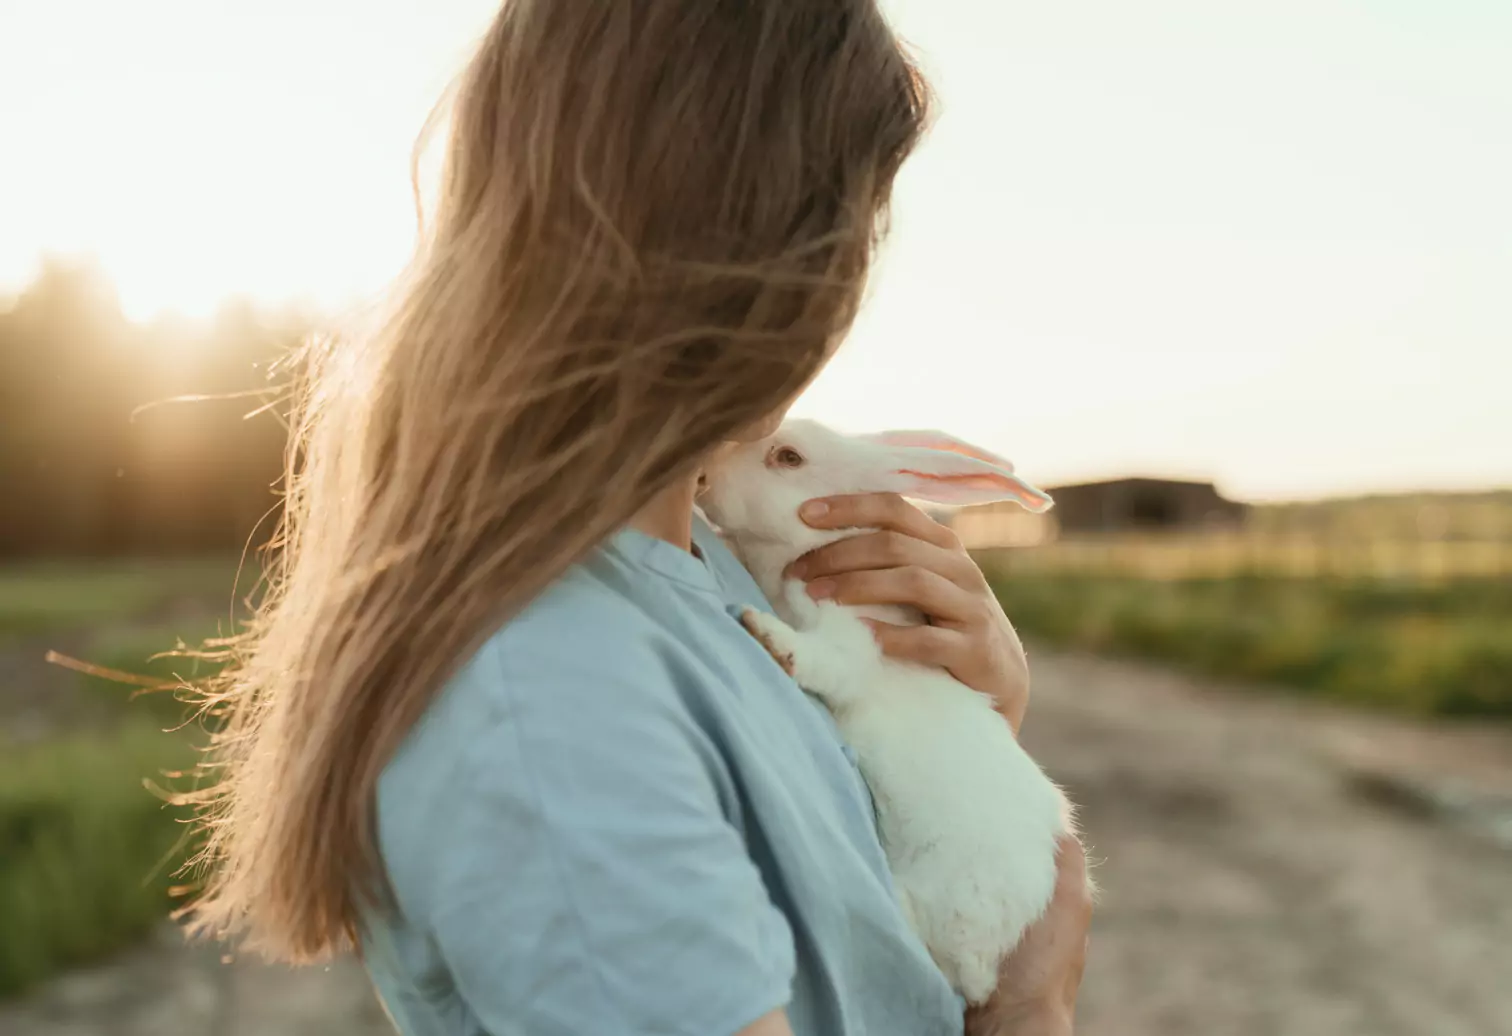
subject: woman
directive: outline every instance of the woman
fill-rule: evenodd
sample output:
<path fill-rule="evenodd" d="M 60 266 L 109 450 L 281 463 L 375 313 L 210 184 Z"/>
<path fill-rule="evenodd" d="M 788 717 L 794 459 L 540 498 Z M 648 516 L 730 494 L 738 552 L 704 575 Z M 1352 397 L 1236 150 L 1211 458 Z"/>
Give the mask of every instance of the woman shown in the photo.
<path fill-rule="evenodd" d="M 295 962 L 358 947 L 397 1026 L 406 1035 L 667 1033 L 823 1036 L 960 1033 L 963 1008 L 906 925 L 892 896 L 866 790 L 829 720 L 738 625 L 743 605 L 766 606 L 750 579 L 692 514 L 699 469 L 726 443 L 766 433 L 825 362 L 853 319 L 894 176 L 925 125 L 925 89 L 871 0 L 511 0 L 489 30 L 458 91 L 437 212 L 400 304 L 376 337 L 313 354 L 294 429 L 286 515 L 268 598 L 217 698 L 227 717 L 214 757 L 222 775 L 207 807 L 209 881 L 195 924 Z M 941 665 L 998 700 L 1016 726 L 1027 696 L 1022 651 L 977 571 L 947 532 L 895 497 L 835 499 L 815 522 L 889 530 L 838 544 L 806 561 L 814 593 L 918 605 L 935 624 L 881 633 L 891 652 Z M 1080 846 L 1066 846 L 1061 898 L 1007 965 L 997 1004 L 969 1022 L 973 1032 L 1068 1033 L 1088 915 Z"/>

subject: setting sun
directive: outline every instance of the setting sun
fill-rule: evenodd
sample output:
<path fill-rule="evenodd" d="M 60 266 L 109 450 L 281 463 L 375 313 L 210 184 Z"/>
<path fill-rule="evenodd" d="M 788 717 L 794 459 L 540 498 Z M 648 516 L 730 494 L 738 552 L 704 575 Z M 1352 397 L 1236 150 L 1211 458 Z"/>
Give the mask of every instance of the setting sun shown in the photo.
<path fill-rule="evenodd" d="M 41 252 L 92 254 L 116 281 L 127 313 L 140 318 L 165 310 L 204 315 L 233 293 L 271 305 L 295 298 L 334 307 L 383 283 L 404 259 L 414 232 L 409 175 L 410 151 L 418 129 L 492 5 L 452 2 L 435 13 L 384 13 L 356 4 L 259 4 L 256 8 L 163 0 L 127 5 L 72 0 L 0 14 L 0 104 L 35 160 L 5 163 L 0 272 L 23 279 Z"/>

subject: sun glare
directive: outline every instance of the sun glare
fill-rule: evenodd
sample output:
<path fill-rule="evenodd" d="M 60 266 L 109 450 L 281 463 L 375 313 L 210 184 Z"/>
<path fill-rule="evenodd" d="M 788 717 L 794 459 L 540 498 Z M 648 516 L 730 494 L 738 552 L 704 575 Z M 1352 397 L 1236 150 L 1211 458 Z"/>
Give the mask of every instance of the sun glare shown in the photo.
<path fill-rule="evenodd" d="M 102 263 L 117 287 L 123 312 L 128 319 L 137 322 L 145 322 L 168 313 L 195 319 L 209 318 L 223 301 L 228 288 L 201 270 L 187 270 L 175 263 L 171 255 L 139 255 Z M 253 296 L 259 303 L 265 300 Z"/>
<path fill-rule="evenodd" d="M 229 298 L 243 298 L 272 308 L 298 300 L 325 308 L 338 307 L 371 291 L 397 271 L 411 247 L 415 225 L 407 203 L 402 154 L 385 175 L 354 181 L 334 196 L 309 185 L 271 178 L 237 184 L 233 197 L 214 197 L 182 179 L 164 184 L 149 172 L 123 174 L 114 184 L 115 192 L 140 199 L 140 206 L 95 211 L 90 218 L 88 244 L 73 247 L 67 234 L 46 250 L 60 254 L 83 253 L 95 259 L 116 285 L 126 316 L 142 321 L 167 311 L 190 317 L 207 317 Z M 164 157 L 188 168 L 192 144 Z"/>
<path fill-rule="evenodd" d="M 29 7 L 16 26 L 0 25 L 0 120 L 17 139 L 36 144 L 34 157 L 0 167 L 0 273 L 7 288 L 20 286 L 40 255 L 91 257 L 115 280 L 127 316 L 142 320 L 164 311 L 205 317 L 231 296 L 275 307 L 292 301 L 336 308 L 363 297 L 390 279 L 409 253 L 415 229 L 408 167 L 415 135 L 494 1 L 466 0 L 436 14 L 373 12 L 353 3 L 339 53 L 331 53 L 334 27 L 323 23 L 344 5 L 327 3 L 324 14 L 287 3 L 247 8 L 166 0 L 127 5 L 85 3 L 93 31 L 78 34 L 79 1 Z"/>

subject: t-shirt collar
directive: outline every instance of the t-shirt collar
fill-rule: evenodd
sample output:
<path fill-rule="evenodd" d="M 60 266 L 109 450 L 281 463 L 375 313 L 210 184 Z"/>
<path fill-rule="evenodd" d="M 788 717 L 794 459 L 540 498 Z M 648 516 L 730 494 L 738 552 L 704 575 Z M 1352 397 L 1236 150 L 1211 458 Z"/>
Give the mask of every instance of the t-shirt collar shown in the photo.
<path fill-rule="evenodd" d="M 722 592 L 716 573 L 703 557 L 673 544 L 630 527 L 624 527 L 611 538 L 610 543 L 615 550 L 632 563 L 650 569 L 667 578 L 717 596 Z M 699 541 L 700 523 L 694 522 L 694 548 L 702 554 L 706 553 Z"/>

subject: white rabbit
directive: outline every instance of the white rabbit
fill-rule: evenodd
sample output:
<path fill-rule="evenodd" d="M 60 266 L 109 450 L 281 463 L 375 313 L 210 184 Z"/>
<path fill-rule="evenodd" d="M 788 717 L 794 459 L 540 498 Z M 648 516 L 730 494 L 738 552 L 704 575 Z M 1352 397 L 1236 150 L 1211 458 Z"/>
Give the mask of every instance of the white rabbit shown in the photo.
<path fill-rule="evenodd" d="M 1000 962 L 1047 907 L 1055 887 L 1057 839 L 1073 829 L 1071 806 L 1021 747 L 987 696 L 970 689 L 942 670 L 885 658 L 861 616 L 918 625 L 923 617 L 896 607 L 857 608 L 809 598 L 802 581 L 782 579 L 786 565 L 818 546 L 859 532 L 811 529 L 796 515 L 800 504 L 815 497 L 883 490 L 950 505 L 1012 499 L 1037 512 L 1050 507 L 1049 497 L 1016 477 L 1009 462 L 937 432 L 897 432 L 849 438 L 811 421 L 790 421 L 769 439 L 736 448 L 705 473 L 700 505 L 745 564 L 780 616 L 749 611 L 743 621 L 804 689 L 825 703 L 856 754 L 877 806 L 879 831 L 905 915 L 953 986 L 973 1005 L 983 1002 L 994 992 Z"/>

